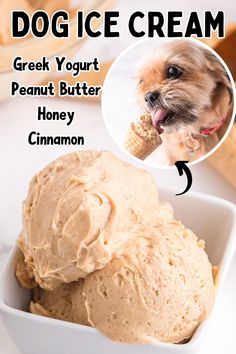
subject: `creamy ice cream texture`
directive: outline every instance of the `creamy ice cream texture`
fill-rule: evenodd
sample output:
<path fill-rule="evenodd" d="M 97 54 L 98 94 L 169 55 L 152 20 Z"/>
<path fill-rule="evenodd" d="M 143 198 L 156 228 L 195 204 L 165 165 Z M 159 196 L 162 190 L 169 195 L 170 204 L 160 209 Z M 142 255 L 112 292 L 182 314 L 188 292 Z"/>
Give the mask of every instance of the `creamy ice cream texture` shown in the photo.
<path fill-rule="evenodd" d="M 161 145 L 162 141 L 158 131 L 154 128 L 151 115 L 142 115 L 136 122 L 132 122 L 125 138 L 124 145 L 125 149 L 135 156 L 142 160 L 144 160 L 155 150 Z"/>
<path fill-rule="evenodd" d="M 33 288 L 33 293 L 32 300 L 30 304 L 30 311 L 31 313 L 66 321 L 72 322 L 80 324 L 89 326 L 91 325 L 88 319 L 87 310 L 85 306 L 85 299 L 82 293 L 84 284 L 84 280 L 82 278 L 81 280 L 67 284 L 62 284 L 57 289 L 50 291 L 39 287 Z"/>
<path fill-rule="evenodd" d="M 106 265 L 115 253 L 119 253 L 125 243 L 134 237 L 137 226 L 144 218 L 148 223 L 156 219 L 159 206 L 158 191 L 154 180 L 151 175 L 144 171 L 136 168 L 118 159 L 108 152 L 83 151 L 79 153 L 75 153 L 59 158 L 50 164 L 33 178 L 30 185 L 28 195 L 23 206 L 23 230 L 19 245 L 24 253 L 26 262 L 31 265 L 36 281 L 41 287 L 52 290 L 62 283 L 68 283 L 76 280 Z"/>
<path fill-rule="evenodd" d="M 180 223 L 173 221 L 168 224 L 154 228 L 141 229 L 135 243 L 130 244 L 119 258 L 115 258 L 104 268 L 92 274 L 86 278 L 83 294 L 86 300 L 86 306 L 90 323 L 115 342 L 137 343 L 142 344 L 152 342 L 156 340 L 164 342 L 178 343 L 183 340 L 190 338 L 200 322 L 206 318 L 212 306 L 215 292 L 212 275 L 212 269 L 202 245 L 191 231 L 187 229 Z"/>
<path fill-rule="evenodd" d="M 114 258 L 106 267 L 91 274 L 78 282 L 62 285 L 53 292 L 36 287 L 30 307 L 32 313 L 64 320 L 86 325 L 92 325 L 115 342 L 123 342 L 141 344 L 157 341 L 178 343 L 191 337 L 200 322 L 208 316 L 214 302 L 215 292 L 211 265 L 204 250 L 204 242 L 200 240 L 188 229 L 179 222 L 174 221 L 151 227 L 141 226 L 137 233 L 137 239 L 135 243 L 128 244 L 123 251 L 122 255 Z"/>
<path fill-rule="evenodd" d="M 33 293 L 32 300 L 30 304 L 30 312 L 36 314 L 57 319 L 73 322 L 72 302 L 72 298 L 71 294 L 72 290 L 72 284 L 61 284 L 56 290 L 52 291 L 47 291 L 39 287 L 33 288 Z"/>
<path fill-rule="evenodd" d="M 25 258 L 17 264 L 16 274 L 22 286 L 33 289 L 33 297 L 29 308 L 32 313 L 96 327 L 100 331 L 114 341 L 141 344 L 157 341 L 177 343 L 190 338 L 201 321 L 208 316 L 214 302 L 215 290 L 212 274 L 212 268 L 204 249 L 204 243 L 180 223 L 174 220 L 172 207 L 167 203 L 160 203 L 156 185 L 150 174 L 121 161 L 108 152 L 84 151 L 63 156 L 50 164 L 33 178 L 23 209 L 24 225 L 19 244 Z"/>

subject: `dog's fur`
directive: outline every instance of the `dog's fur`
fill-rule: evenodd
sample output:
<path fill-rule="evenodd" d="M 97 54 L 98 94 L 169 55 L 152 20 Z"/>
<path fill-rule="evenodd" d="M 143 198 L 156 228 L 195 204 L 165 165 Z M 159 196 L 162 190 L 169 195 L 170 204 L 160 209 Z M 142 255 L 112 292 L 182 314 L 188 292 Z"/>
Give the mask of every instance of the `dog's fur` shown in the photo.
<path fill-rule="evenodd" d="M 173 113 L 162 124 L 164 131 L 161 135 L 163 143 L 158 149 L 158 154 L 157 162 L 172 165 L 178 160 L 194 160 L 205 154 L 215 146 L 225 133 L 232 115 L 232 86 L 228 76 L 224 68 L 216 56 L 202 46 L 194 43 L 188 40 L 179 40 L 165 44 L 154 50 L 152 56 L 147 59 L 142 63 L 138 73 L 138 99 L 141 110 L 149 113 L 153 115 L 158 108 L 163 108 Z M 201 129 L 211 127 L 225 115 L 228 116 L 223 126 L 212 135 L 204 138 L 200 133 Z M 159 95 L 158 99 L 154 107 L 150 107 L 145 100 L 145 94 L 153 91 L 158 91 Z M 170 79 L 166 78 L 166 69 L 173 65 L 181 69 L 182 73 L 179 77 Z M 186 137 L 195 137 L 199 144 L 199 148 L 195 152 L 191 152 L 186 145 Z"/>

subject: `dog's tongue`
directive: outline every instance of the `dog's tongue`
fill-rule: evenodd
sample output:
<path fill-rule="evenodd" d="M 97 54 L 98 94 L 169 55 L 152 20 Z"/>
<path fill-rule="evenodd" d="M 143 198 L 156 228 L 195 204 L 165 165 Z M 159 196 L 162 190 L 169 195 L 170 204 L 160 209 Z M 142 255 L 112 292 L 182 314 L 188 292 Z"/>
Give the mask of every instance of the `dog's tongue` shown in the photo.
<path fill-rule="evenodd" d="M 154 127 L 158 132 L 160 134 L 164 132 L 164 130 L 161 126 L 162 121 L 163 121 L 166 116 L 168 112 L 167 110 L 163 109 L 158 109 L 154 114 L 152 118 L 152 122 Z"/>

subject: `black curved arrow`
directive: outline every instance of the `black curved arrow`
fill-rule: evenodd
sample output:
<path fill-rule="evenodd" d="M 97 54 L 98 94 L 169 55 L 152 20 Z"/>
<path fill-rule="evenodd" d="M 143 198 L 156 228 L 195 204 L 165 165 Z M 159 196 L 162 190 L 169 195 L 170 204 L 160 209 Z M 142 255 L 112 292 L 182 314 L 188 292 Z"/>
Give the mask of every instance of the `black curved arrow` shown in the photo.
<path fill-rule="evenodd" d="M 183 174 L 183 172 L 185 172 L 187 177 L 187 185 L 185 189 L 182 193 L 177 193 L 176 196 L 181 195 L 185 193 L 191 188 L 192 184 L 192 175 L 190 170 L 186 164 L 187 163 L 190 161 L 177 161 L 175 164 L 177 168 L 179 175 L 182 176 Z"/>

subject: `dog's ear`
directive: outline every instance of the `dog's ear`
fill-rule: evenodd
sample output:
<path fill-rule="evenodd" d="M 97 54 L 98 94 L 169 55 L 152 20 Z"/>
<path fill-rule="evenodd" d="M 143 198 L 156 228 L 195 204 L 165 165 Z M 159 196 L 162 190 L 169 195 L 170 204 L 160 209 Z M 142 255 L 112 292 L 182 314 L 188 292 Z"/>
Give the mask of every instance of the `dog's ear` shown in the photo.
<path fill-rule="evenodd" d="M 221 63 L 215 55 L 208 50 L 207 49 L 203 49 L 203 50 L 205 65 L 207 69 L 214 78 L 217 84 L 221 84 L 225 86 L 229 92 L 230 96 L 230 100 L 232 100 L 233 96 L 232 85 L 228 75 L 225 69 Z"/>

